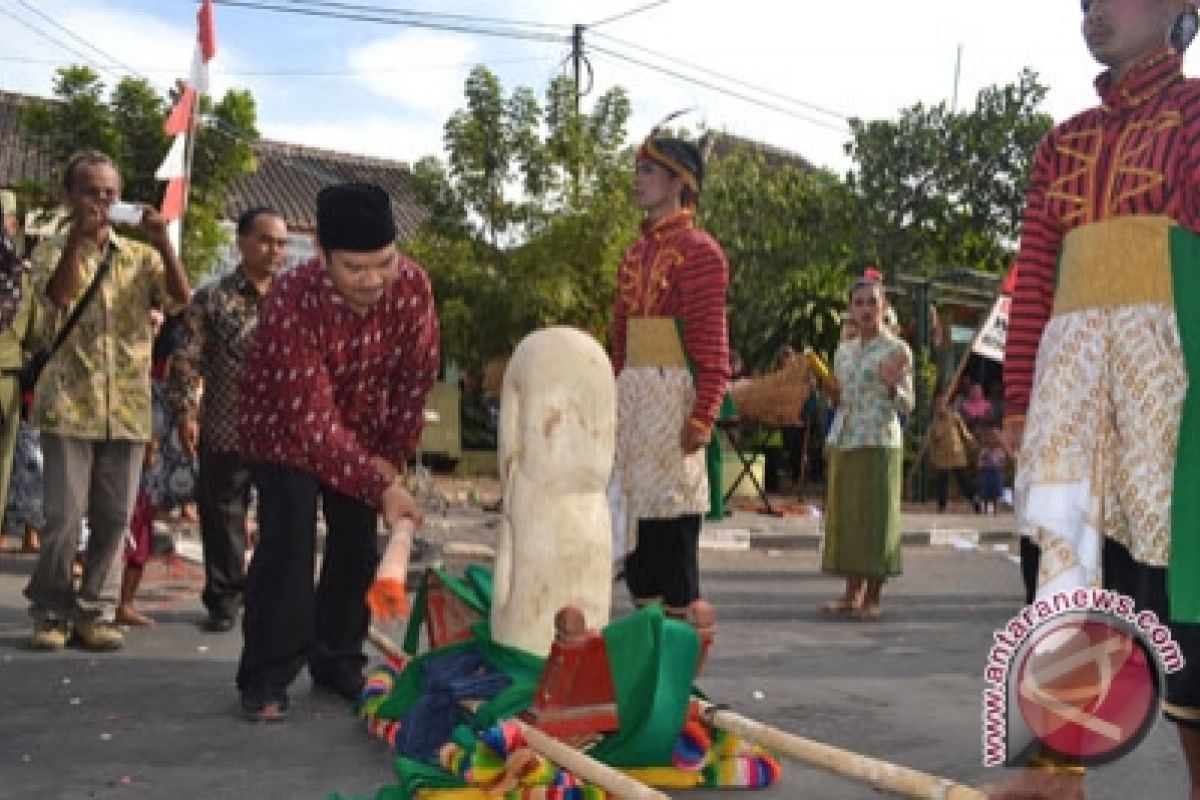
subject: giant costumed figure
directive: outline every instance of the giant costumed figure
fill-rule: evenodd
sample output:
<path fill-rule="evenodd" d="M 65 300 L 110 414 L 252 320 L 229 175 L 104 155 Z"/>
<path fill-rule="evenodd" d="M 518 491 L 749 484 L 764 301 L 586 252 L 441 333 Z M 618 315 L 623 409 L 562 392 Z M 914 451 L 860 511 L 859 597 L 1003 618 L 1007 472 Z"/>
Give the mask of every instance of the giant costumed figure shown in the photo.
<path fill-rule="evenodd" d="M 1197 28 L 1196 4 L 1187 0 L 1083 0 L 1083 35 L 1093 56 L 1108 69 L 1095 81 L 1101 104 L 1055 127 L 1039 145 L 1032 171 L 1018 257 L 1005 364 L 1005 434 L 1019 453 L 1014 497 L 1022 531 L 1040 550 L 1040 564 L 1027 564 L 1027 575 L 1037 574 L 1038 597 L 1099 584 L 1133 598 L 1140 612 L 1151 611 L 1168 623 L 1187 664 L 1167 677 L 1164 711 L 1178 725 L 1190 773 L 1192 798 L 1200 797 L 1200 497 L 1194 486 L 1200 471 L 1200 277 L 1200 81 L 1184 78 L 1181 59 Z M 1060 754 L 1039 753 L 1031 769 L 993 793 L 997 797 L 1083 797 L 1083 767 Z"/>
<path fill-rule="evenodd" d="M 696 224 L 695 216 L 704 176 L 704 158 L 700 147 L 684 139 L 668 136 L 656 128 L 640 147 L 635 162 L 634 199 L 645 214 L 639 239 L 627 250 L 618 271 L 612 334 L 612 359 L 618 387 L 618 439 L 613 478 L 621 527 L 627 527 L 633 541 L 625 563 L 625 579 L 635 605 L 661 603 L 669 615 L 683 617 L 689 604 L 700 597 L 698 546 L 702 517 L 710 508 L 705 449 L 713 439 L 713 427 L 727 389 L 730 374 L 726 312 L 728 266 L 720 245 Z"/>

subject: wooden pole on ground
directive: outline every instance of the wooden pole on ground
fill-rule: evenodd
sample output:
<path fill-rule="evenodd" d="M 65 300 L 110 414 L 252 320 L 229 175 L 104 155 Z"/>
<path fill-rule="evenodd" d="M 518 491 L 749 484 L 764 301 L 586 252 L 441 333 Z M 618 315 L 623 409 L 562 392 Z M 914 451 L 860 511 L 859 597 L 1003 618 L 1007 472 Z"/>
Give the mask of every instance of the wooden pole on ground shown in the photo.
<path fill-rule="evenodd" d="M 520 719 L 516 718 L 526 742 L 534 751 L 581 778 L 592 782 L 620 800 L 670 800 L 669 796 L 652 788 L 548 735 Z M 406 659 L 405 654 L 388 636 L 372 625 L 368 632 L 368 640 L 386 656 L 392 659 Z"/>
<path fill-rule="evenodd" d="M 923 798 L 927 800 L 986 800 L 986 795 L 976 789 L 958 784 L 952 781 L 791 734 L 717 707 L 705 701 L 700 701 L 702 718 L 711 725 L 734 734 L 750 742 L 791 757 L 817 769 L 912 798 Z"/>

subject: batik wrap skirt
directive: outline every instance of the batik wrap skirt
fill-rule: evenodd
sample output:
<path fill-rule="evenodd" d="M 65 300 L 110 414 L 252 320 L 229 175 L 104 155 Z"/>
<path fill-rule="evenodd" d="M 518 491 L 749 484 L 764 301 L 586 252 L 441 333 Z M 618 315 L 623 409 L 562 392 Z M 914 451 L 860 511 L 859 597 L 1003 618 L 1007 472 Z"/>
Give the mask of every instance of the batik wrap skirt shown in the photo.
<path fill-rule="evenodd" d="M 661 519 L 706 513 L 710 505 L 704 448 L 685 456 L 681 446 L 681 430 L 693 411 L 696 389 L 672 318 L 634 318 L 629 321 L 627 362 L 617 380 L 618 421 L 612 495 L 616 494 L 615 510 L 624 517 L 614 523 L 628 532 L 624 546 L 626 553 L 636 547 L 636 522 L 641 519 Z"/>

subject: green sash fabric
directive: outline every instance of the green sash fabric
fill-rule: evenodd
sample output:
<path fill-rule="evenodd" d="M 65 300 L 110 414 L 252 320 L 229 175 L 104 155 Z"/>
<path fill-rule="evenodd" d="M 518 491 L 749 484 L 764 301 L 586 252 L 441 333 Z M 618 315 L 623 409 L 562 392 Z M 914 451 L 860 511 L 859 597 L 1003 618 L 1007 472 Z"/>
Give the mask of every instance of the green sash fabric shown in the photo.
<path fill-rule="evenodd" d="M 714 427 L 710 440 L 706 448 L 706 468 L 708 477 L 710 500 L 710 509 L 705 519 L 712 521 L 724 520 L 726 514 L 725 509 L 723 479 L 723 453 L 718 430 Z M 736 408 L 731 394 L 727 393 L 719 410 L 718 419 L 723 420 L 734 418 L 736 414 Z"/>
<path fill-rule="evenodd" d="M 492 592 L 492 576 L 490 571 L 478 565 L 469 565 L 461 579 L 442 569 L 435 570 L 442 583 L 453 593 L 484 618 L 488 619 Z M 421 631 L 427 615 L 426 581 L 422 580 L 414 597 L 412 613 L 407 624 L 403 647 L 404 652 L 411 656 L 416 654 L 419 647 Z"/>
<path fill-rule="evenodd" d="M 1200 476 L 1200 236 L 1186 229 L 1176 226 L 1171 229 L 1170 244 L 1174 301 L 1184 363 L 1189 379 L 1180 419 L 1171 508 L 1171 545 L 1167 576 L 1167 583 L 1171 622 L 1200 623 L 1200 494 L 1196 484 Z"/>
<path fill-rule="evenodd" d="M 590 752 L 592 756 L 610 765 L 621 767 L 658 766 L 669 764 L 677 737 L 684 725 L 692 691 L 692 682 L 700 650 L 699 638 L 694 628 L 687 623 L 666 618 L 660 605 L 651 605 L 609 625 L 602 632 L 608 651 L 617 702 L 620 730 L 599 742 Z"/>

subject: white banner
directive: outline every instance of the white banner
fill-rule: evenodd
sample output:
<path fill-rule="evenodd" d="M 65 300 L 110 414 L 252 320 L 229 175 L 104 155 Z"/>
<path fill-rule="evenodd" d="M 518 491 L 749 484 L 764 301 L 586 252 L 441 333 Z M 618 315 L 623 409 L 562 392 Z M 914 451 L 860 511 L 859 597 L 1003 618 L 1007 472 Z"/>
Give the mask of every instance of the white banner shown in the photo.
<path fill-rule="evenodd" d="M 973 351 L 985 358 L 995 361 L 1003 361 L 1008 328 L 1009 312 L 1011 304 L 1011 299 L 1009 295 L 1005 294 L 999 296 L 974 343 Z"/>

